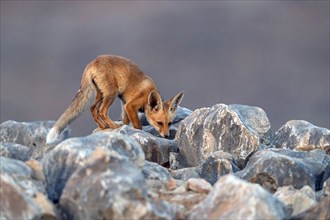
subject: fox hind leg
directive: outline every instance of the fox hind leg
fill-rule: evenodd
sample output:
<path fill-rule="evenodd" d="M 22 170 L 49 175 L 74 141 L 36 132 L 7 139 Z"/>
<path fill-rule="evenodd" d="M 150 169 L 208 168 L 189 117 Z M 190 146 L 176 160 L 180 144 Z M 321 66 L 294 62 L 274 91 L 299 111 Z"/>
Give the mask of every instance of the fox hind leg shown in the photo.
<path fill-rule="evenodd" d="M 100 129 L 105 129 L 107 126 L 105 124 L 100 118 L 99 112 L 98 112 L 100 104 L 102 103 L 102 94 L 98 91 L 97 90 L 95 100 L 93 104 L 90 109 L 93 117 L 95 121 Z"/>
<path fill-rule="evenodd" d="M 118 125 L 108 117 L 108 110 L 111 105 L 115 99 L 116 95 L 116 92 L 111 92 L 113 93 L 105 94 L 103 92 L 102 97 L 103 97 L 99 107 L 99 114 L 101 118 L 109 127 L 114 129 L 120 127 L 119 125 Z"/>

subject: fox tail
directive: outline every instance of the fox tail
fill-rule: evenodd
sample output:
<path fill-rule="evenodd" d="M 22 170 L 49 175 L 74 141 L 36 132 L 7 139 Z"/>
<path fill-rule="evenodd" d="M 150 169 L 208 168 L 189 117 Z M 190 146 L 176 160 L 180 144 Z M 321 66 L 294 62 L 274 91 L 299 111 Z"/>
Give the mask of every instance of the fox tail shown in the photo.
<path fill-rule="evenodd" d="M 90 102 L 94 94 L 95 89 L 93 83 L 92 79 L 85 74 L 84 74 L 82 79 L 81 86 L 76 95 L 76 96 L 72 102 L 69 106 L 59 118 L 49 132 L 46 139 L 47 144 L 53 144 L 59 141 L 59 136 L 63 129 L 74 120 L 82 114 L 86 107 Z"/>

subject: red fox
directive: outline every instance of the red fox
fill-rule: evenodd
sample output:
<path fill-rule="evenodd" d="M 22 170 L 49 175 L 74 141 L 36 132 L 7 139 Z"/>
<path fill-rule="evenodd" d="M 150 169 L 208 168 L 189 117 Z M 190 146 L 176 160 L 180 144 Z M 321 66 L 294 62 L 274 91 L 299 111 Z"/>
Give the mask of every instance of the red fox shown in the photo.
<path fill-rule="evenodd" d="M 175 116 L 177 108 L 182 100 L 184 93 L 180 92 L 175 96 L 167 101 L 163 102 L 157 89 L 152 79 L 146 75 L 139 69 L 138 65 L 126 58 L 120 56 L 108 55 L 101 55 L 87 65 L 82 76 L 81 85 L 74 99 L 70 105 L 59 118 L 48 134 L 46 142 L 50 144 L 57 142 L 59 135 L 63 129 L 81 114 L 95 96 L 95 100 L 90 109 L 94 119 L 100 129 L 112 128 L 113 129 L 121 127 L 110 119 L 107 114 L 109 108 L 117 96 L 122 100 L 122 118 L 123 124 L 127 125 L 131 122 L 134 128 L 141 129 L 142 127 L 138 117 L 138 111 L 144 111 L 148 121 L 157 131 L 161 136 L 165 138 L 169 136 L 169 128 Z"/>

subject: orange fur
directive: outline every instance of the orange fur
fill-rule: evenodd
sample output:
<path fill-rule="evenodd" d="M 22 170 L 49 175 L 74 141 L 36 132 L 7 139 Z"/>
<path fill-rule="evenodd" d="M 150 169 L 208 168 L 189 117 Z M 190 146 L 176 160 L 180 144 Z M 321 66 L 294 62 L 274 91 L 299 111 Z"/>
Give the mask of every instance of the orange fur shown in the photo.
<path fill-rule="evenodd" d="M 162 102 L 157 89 L 152 79 L 143 73 L 135 63 L 123 57 L 111 55 L 101 55 L 86 66 L 84 73 L 82 77 L 81 86 L 75 98 L 71 104 L 59 118 L 50 132 L 47 137 L 47 143 L 52 143 L 63 129 L 67 125 L 81 114 L 94 95 L 95 100 L 90 109 L 94 119 L 100 129 L 111 128 L 117 128 L 120 126 L 109 118 L 107 114 L 109 108 L 115 99 L 116 95 L 120 97 L 123 103 L 122 111 L 123 123 L 128 124 L 131 122 L 134 128 L 142 129 L 137 113 L 139 109 L 144 109 L 148 121 L 163 137 L 169 135 L 169 124 L 174 118 L 176 109 L 183 97 L 182 92 L 166 102 Z"/>

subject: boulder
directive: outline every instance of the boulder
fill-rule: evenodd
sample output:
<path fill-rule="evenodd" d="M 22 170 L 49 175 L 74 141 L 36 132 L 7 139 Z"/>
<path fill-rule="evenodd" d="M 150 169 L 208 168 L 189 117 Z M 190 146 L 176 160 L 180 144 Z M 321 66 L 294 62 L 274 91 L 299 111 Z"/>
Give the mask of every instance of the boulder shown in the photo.
<path fill-rule="evenodd" d="M 45 174 L 47 186 L 46 190 L 50 199 L 56 202 L 59 198 L 66 183 L 70 176 L 79 168 L 83 167 L 86 162 L 86 160 L 95 149 L 99 147 L 103 148 L 109 151 L 111 160 L 114 161 L 123 161 L 121 160 L 129 161 L 138 167 L 142 168 L 144 165 L 144 154 L 139 144 L 134 139 L 115 132 L 106 131 L 108 132 L 98 132 L 82 138 L 71 138 L 64 141 L 59 144 L 42 159 L 43 169 Z M 118 166 L 114 163 L 111 163 L 115 166 Z"/>
<path fill-rule="evenodd" d="M 38 170 L 34 168 L 39 165 L 30 165 L 19 160 L 2 157 L 0 157 L 0 172 L 9 175 L 15 182 L 15 183 L 27 192 L 31 192 L 31 197 L 35 191 L 36 192 L 46 193 L 43 178 L 38 178 L 38 175 L 35 175 L 36 173 L 37 172 L 42 174 L 42 171 L 36 171 Z"/>
<path fill-rule="evenodd" d="M 6 157 L 23 161 L 25 161 L 29 160 L 30 156 L 30 149 L 27 147 L 20 144 L 10 143 L 2 143 L 4 142 L 0 143 L 0 156 Z"/>
<path fill-rule="evenodd" d="M 189 167 L 189 165 L 185 158 L 182 156 L 180 152 L 170 152 L 169 161 L 170 169 L 172 170 L 176 170 L 185 168 Z"/>
<path fill-rule="evenodd" d="M 173 178 L 183 180 L 187 180 L 190 178 L 202 178 L 204 179 L 213 185 L 219 178 L 221 176 L 239 171 L 239 169 L 236 162 L 230 154 L 222 151 L 216 151 L 207 157 L 199 166 L 195 167 L 190 167 L 181 169 L 173 170 L 172 169 L 170 173 Z"/>
<path fill-rule="evenodd" d="M 22 145 L 27 146 L 30 150 L 31 159 L 36 159 L 40 160 L 46 153 L 54 147 L 54 145 L 46 145 L 46 137 L 49 131 L 55 122 L 53 121 L 48 121 L 26 122 L 6 121 L 0 124 L 0 142 L 7 143 L 14 143 Z M 70 136 L 70 130 L 67 126 L 63 131 L 60 136 L 60 140 L 64 140 Z"/>
<path fill-rule="evenodd" d="M 23 122 L 7 121 L 0 124 L 0 219 L 229 219 L 329 219 L 330 193 L 330 134 L 329 129 L 318 127 L 304 121 L 289 121 L 272 136 L 270 132 L 270 124 L 264 111 L 258 107 L 217 104 L 212 107 L 199 109 L 193 112 L 180 107 L 171 127 L 170 139 L 161 138 L 153 127 L 148 124 L 144 114 L 139 114 L 144 129 L 138 130 L 126 125 L 114 130 L 102 130 L 82 138 L 68 138 L 70 131 L 68 126 L 61 135 L 61 142 L 57 145 L 46 145 L 45 141 L 47 133 L 53 125 L 53 121 Z"/>
<path fill-rule="evenodd" d="M 306 121 L 300 120 L 290 120 L 277 131 L 275 133 L 274 137 L 272 141 L 272 145 L 276 148 L 281 148 L 286 149 L 306 151 L 310 151 L 314 149 L 320 149 L 325 150 L 329 155 L 330 151 L 330 130 L 322 127 L 318 127 Z"/>
<path fill-rule="evenodd" d="M 8 158 L 0 157 L 1 166 L 0 167 L 0 204 L 1 202 L 0 211 L 0 219 L 58 219 L 58 215 L 54 206 L 48 199 L 45 190 L 43 182 L 35 178 L 33 170 L 26 164 L 20 161 Z"/>
<path fill-rule="evenodd" d="M 322 189 L 323 182 L 330 176 L 330 157 L 322 150 L 316 150 L 309 152 L 295 151 L 283 149 L 266 149 L 257 152 L 252 156 L 244 169 L 234 174 L 239 177 L 248 181 L 260 184 L 261 185 L 272 192 L 276 191 L 278 187 L 287 186 L 291 185 L 295 188 L 299 189 L 306 185 L 310 186 L 315 191 Z"/>
<path fill-rule="evenodd" d="M 330 196 L 330 176 L 323 184 L 322 192 L 323 196 Z"/>
<path fill-rule="evenodd" d="M 198 166 L 213 152 L 221 150 L 231 154 L 237 162 L 239 167 L 242 168 L 245 166 L 247 160 L 253 153 L 257 151 L 259 146 L 267 144 L 270 142 L 270 124 L 265 112 L 261 108 L 241 105 L 233 105 L 217 104 L 210 108 L 204 108 L 196 110 L 181 122 L 177 133 L 176 138 L 180 152 L 191 166 Z"/>
<path fill-rule="evenodd" d="M 188 191 L 189 190 L 199 193 L 209 193 L 212 189 L 212 185 L 208 182 L 205 180 L 201 178 L 192 178 L 188 179 L 186 186 Z"/>
<path fill-rule="evenodd" d="M 60 200 L 60 206 L 68 219 L 160 219 L 173 219 L 179 217 L 182 211 L 164 201 L 149 198 L 147 192 L 147 186 L 145 182 L 145 178 L 140 168 L 128 160 L 112 161 L 111 153 L 103 149 L 98 152 L 92 154 L 85 164 L 85 165 L 77 169 L 71 176 L 66 185 Z"/>
<path fill-rule="evenodd" d="M 143 167 L 142 171 L 145 181 L 148 186 L 149 190 L 157 191 L 161 189 L 165 189 L 169 187 L 174 187 L 176 186 L 171 186 L 171 184 L 176 184 L 170 181 L 172 181 L 169 173 L 167 169 L 156 163 L 145 161 L 144 167 Z"/>
<path fill-rule="evenodd" d="M 213 153 L 204 161 L 202 163 L 198 168 L 198 173 L 200 177 L 206 180 L 213 185 L 214 184 L 215 184 L 220 177 L 221 176 L 231 173 L 234 173 L 240 170 L 237 165 L 235 160 L 234 160 L 233 156 L 228 153 L 221 151 L 217 151 Z"/>
<path fill-rule="evenodd" d="M 168 170 L 165 168 L 156 163 L 145 161 L 144 166 L 142 170 L 142 174 L 143 174 L 145 179 L 150 180 L 157 180 L 166 183 L 170 180 L 170 176 Z"/>
<path fill-rule="evenodd" d="M 330 208 L 330 197 L 328 196 L 324 198 L 323 199 L 323 200 L 316 205 L 312 207 L 304 212 L 294 216 L 289 219 L 291 220 L 309 220 L 313 219 L 326 220 L 330 219 L 330 211 L 329 206 Z"/>
<path fill-rule="evenodd" d="M 168 187 L 166 190 L 162 189 L 158 191 L 156 197 L 166 201 L 175 206 L 184 206 L 184 215 L 181 219 L 186 219 L 187 214 L 192 208 L 203 200 L 212 187 L 209 183 L 202 179 L 198 178 L 191 178 L 186 181 L 170 179 L 175 182 L 175 187 L 173 188 Z M 189 185 L 188 183 L 189 180 Z"/>
<path fill-rule="evenodd" d="M 257 184 L 249 183 L 230 174 L 221 177 L 204 200 L 193 208 L 188 215 L 188 219 L 262 219 L 283 219 L 289 215 L 288 211 L 283 203 L 270 193 Z"/>
<path fill-rule="evenodd" d="M 170 172 L 169 172 L 172 178 L 179 180 L 181 180 L 185 181 L 191 178 L 200 178 L 200 176 L 198 172 L 199 171 L 198 167 L 187 167 L 189 168 L 185 168 L 177 170 L 170 170 Z"/>
<path fill-rule="evenodd" d="M 317 204 L 316 197 L 314 190 L 309 186 L 305 186 L 299 190 L 294 188 L 293 186 L 284 186 L 286 187 L 282 187 L 278 188 L 278 189 L 274 195 L 279 199 L 285 204 L 292 209 L 292 215 L 296 215 L 303 212 Z"/>
<path fill-rule="evenodd" d="M 149 133 L 142 130 L 135 129 L 132 127 L 125 125 L 115 130 L 113 131 L 115 131 L 129 136 L 135 139 L 142 147 L 143 151 L 144 151 L 146 160 L 153 162 L 155 162 L 162 165 L 165 165 L 169 163 L 169 158 L 170 152 L 174 152 L 177 151 L 176 143 L 174 140 L 164 139 L 166 138 L 157 137 Z"/>

